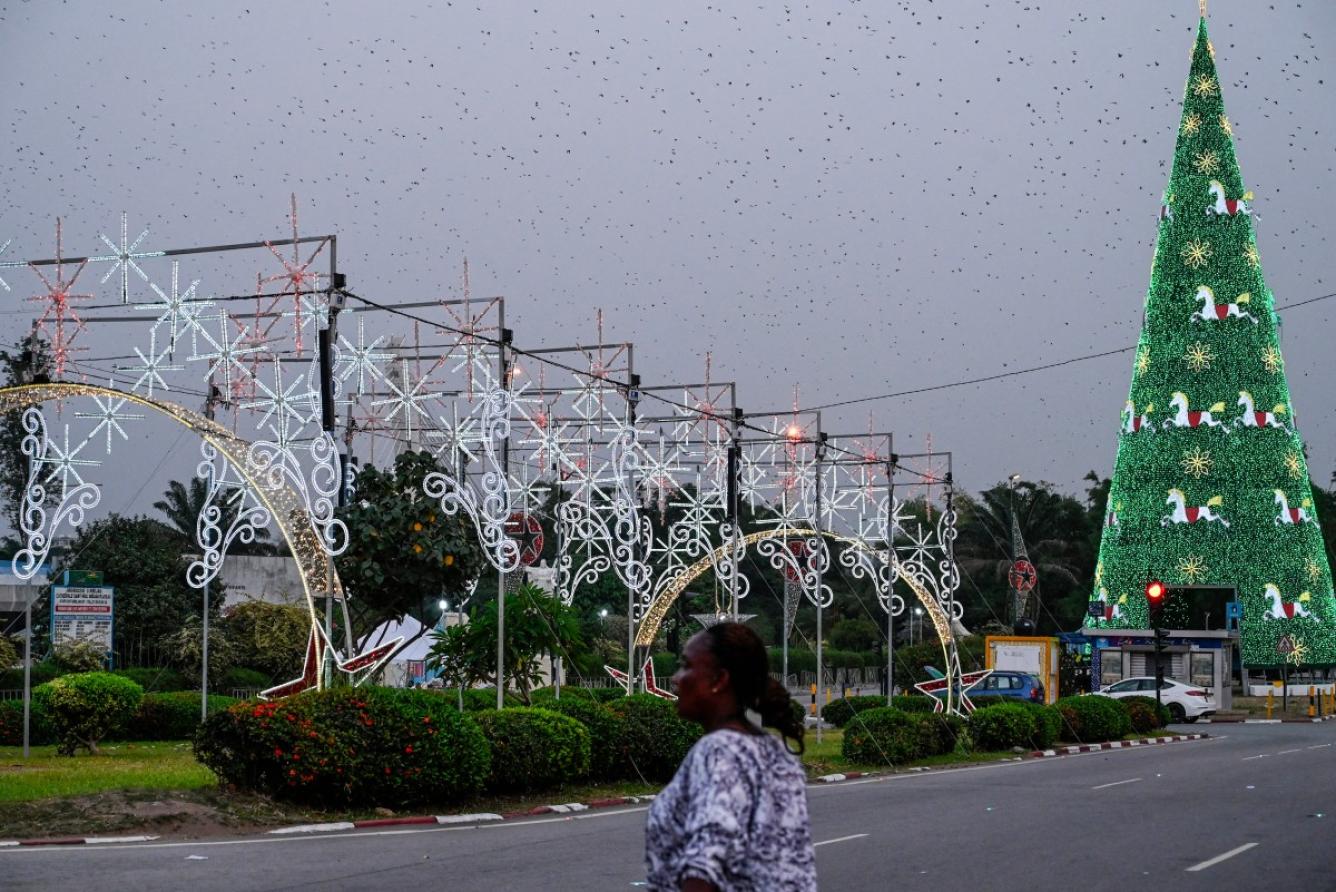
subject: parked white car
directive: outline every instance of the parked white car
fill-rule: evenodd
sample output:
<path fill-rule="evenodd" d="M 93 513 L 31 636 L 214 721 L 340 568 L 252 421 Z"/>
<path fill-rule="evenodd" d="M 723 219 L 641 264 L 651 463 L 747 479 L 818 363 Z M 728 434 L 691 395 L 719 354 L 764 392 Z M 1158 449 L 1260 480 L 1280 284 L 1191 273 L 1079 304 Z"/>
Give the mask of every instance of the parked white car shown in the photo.
<path fill-rule="evenodd" d="M 1164 679 L 1161 688 L 1161 701 L 1169 710 L 1173 721 L 1191 723 L 1204 716 L 1209 716 L 1217 711 L 1209 691 L 1172 679 Z M 1100 689 L 1096 694 L 1117 699 L 1134 696 L 1155 697 L 1155 679 L 1152 675 L 1125 679 Z"/>

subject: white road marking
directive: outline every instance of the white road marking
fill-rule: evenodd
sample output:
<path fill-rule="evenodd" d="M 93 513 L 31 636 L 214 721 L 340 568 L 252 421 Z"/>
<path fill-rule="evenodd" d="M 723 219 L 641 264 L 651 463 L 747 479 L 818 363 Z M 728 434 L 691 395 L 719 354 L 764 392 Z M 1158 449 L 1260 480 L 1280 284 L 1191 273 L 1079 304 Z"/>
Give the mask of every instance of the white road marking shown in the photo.
<path fill-rule="evenodd" d="M 1131 779 L 1108 783 L 1092 787 L 1091 790 L 1098 790 L 1130 783 L 1141 781 L 1143 778 L 1135 778 Z"/>
<path fill-rule="evenodd" d="M 1243 757 L 1242 761 L 1246 761 L 1264 758 L 1266 758 L 1268 754 L 1259 754 L 1253 756 Z"/>
<path fill-rule="evenodd" d="M 1257 842 L 1251 842 L 1240 846 L 1207 860 L 1185 869 L 1188 872 L 1198 872 L 1211 867 L 1259 845 Z"/>
<path fill-rule="evenodd" d="M 870 834 L 864 833 L 860 833 L 814 843 L 814 847 L 816 847 L 866 837 Z"/>
<path fill-rule="evenodd" d="M 1307 747 L 1307 749 L 1312 749 L 1323 748 L 1332 746 L 1331 742 L 1326 744 L 1314 745 Z"/>
<path fill-rule="evenodd" d="M 1288 754 L 1302 751 L 1302 748 L 1294 748 L 1296 749 L 1291 749 L 1278 752 L 1277 754 L 1280 755 Z"/>

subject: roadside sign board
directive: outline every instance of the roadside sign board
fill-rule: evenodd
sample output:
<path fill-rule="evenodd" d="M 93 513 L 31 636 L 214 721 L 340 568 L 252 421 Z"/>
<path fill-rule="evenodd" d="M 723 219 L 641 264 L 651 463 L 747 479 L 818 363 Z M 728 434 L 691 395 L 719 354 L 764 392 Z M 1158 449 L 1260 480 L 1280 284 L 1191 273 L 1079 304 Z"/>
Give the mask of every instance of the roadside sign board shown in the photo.
<path fill-rule="evenodd" d="M 52 646 L 75 641 L 86 641 L 109 653 L 112 649 L 112 636 L 114 624 L 114 588 L 101 586 L 80 586 L 58 585 L 52 587 L 51 614 Z"/>

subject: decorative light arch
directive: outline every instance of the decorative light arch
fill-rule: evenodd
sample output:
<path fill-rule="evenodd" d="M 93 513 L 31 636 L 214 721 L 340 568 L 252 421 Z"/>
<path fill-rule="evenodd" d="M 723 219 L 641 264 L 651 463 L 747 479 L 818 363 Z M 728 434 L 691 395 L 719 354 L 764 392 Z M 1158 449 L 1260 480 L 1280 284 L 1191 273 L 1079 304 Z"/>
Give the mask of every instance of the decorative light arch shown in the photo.
<path fill-rule="evenodd" d="M 635 642 L 637 646 L 648 647 L 652 644 L 671 605 L 693 581 L 728 555 L 734 543 L 726 543 L 690 565 L 662 591 L 646 611 L 640 622 Z M 905 582 L 913 592 L 929 617 L 940 641 L 949 680 L 954 682 L 955 662 L 951 658 L 949 648 L 953 640 L 953 633 L 950 621 L 936 599 L 912 573 L 901 573 L 899 578 Z M 879 559 L 884 560 L 884 555 L 873 548 L 864 540 L 813 529 L 772 529 L 749 534 L 739 540 L 738 545 L 743 549 L 762 540 L 789 537 L 807 537 L 822 536 L 874 554 Z"/>
<path fill-rule="evenodd" d="M 310 514 L 301 495 L 279 477 L 256 467 L 250 457 L 251 442 L 237 436 L 212 420 L 174 403 L 108 387 L 79 383 L 24 384 L 0 389 L 0 413 L 36 406 L 46 402 L 85 397 L 103 397 L 126 400 L 150 409 L 191 430 L 228 459 L 268 511 L 296 562 L 312 623 L 311 646 L 317 652 L 308 654 L 303 686 L 321 687 L 323 679 L 317 676 L 306 678 L 314 663 L 317 667 L 324 659 L 324 649 L 330 646 L 321 631 L 316 599 L 329 590 L 338 600 L 344 597 L 342 585 L 333 562 L 311 520 Z M 380 647 L 372 660 L 360 655 L 339 664 L 344 671 L 364 670 L 383 661 Z"/>

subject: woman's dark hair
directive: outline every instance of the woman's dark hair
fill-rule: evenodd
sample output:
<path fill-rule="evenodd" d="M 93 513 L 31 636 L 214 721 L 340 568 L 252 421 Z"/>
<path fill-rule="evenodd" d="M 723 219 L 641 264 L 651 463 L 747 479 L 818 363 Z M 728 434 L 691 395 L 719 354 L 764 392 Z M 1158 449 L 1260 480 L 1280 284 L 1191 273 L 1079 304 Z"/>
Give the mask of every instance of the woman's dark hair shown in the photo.
<path fill-rule="evenodd" d="M 801 754 L 804 749 L 804 727 L 800 708 L 796 709 L 784 685 L 770 676 L 767 651 L 757 634 L 749 627 L 737 622 L 719 622 L 705 629 L 702 633 L 718 666 L 728 672 L 732 688 L 741 712 L 750 709 L 759 713 L 764 726 L 777 729 L 786 740 L 793 740 L 796 745 L 795 753 Z"/>

